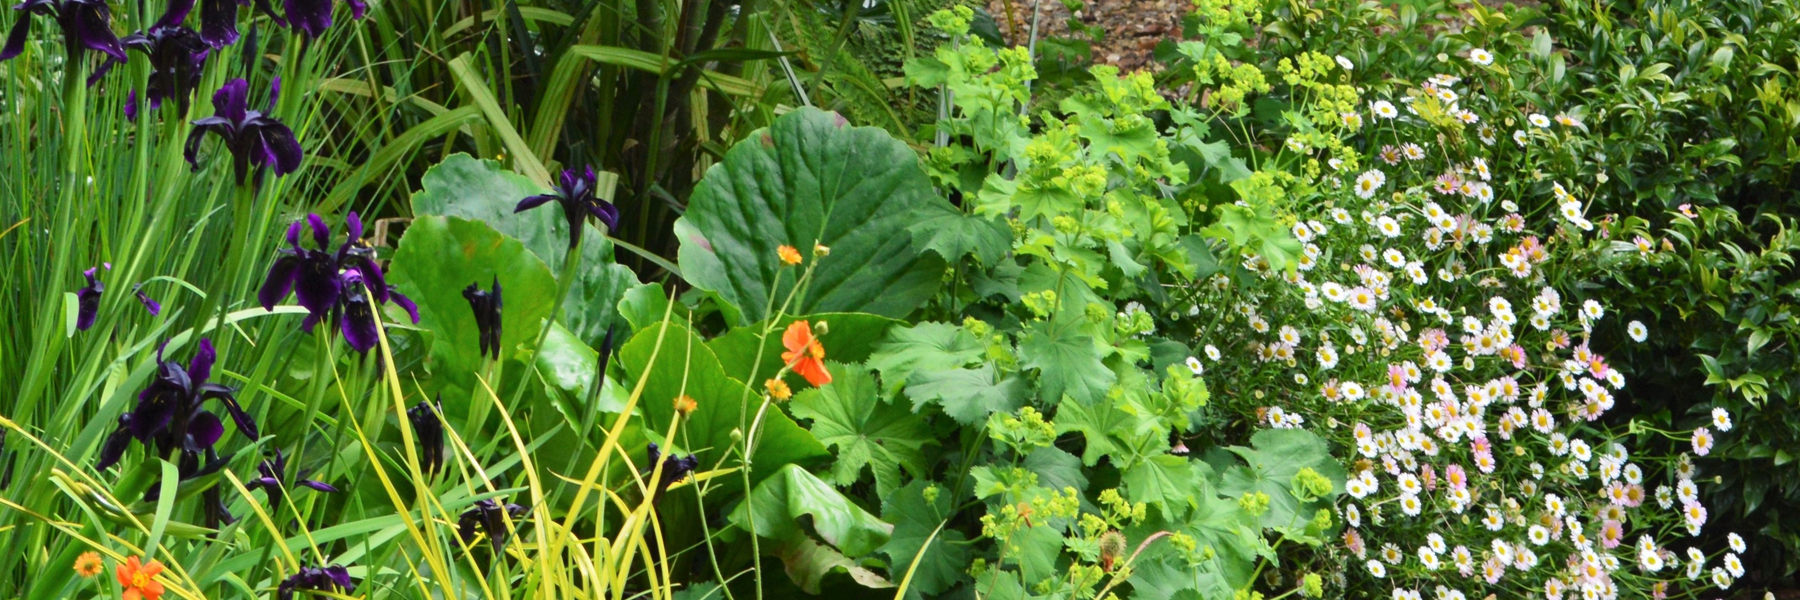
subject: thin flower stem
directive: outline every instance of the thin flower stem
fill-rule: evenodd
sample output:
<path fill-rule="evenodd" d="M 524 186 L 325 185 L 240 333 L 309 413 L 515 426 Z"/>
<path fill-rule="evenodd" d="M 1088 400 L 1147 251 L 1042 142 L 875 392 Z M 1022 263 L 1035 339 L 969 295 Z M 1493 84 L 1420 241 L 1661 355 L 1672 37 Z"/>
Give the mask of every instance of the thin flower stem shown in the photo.
<path fill-rule="evenodd" d="M 755 535 L 755 514 L 751 472 L 752 468 L 752 452 L 763 410 L 759 408 L 756 419 L 743 437 L 741 477 L 743 481 L 745 494 L 745 509 L 751 532 L 749 536 L 752 547 L 752 561 L 757 599 L 762 600 L 763 586 L 759 536 Z M 740 429 L 744 426 L 743 418 L 744 410 L 748 408 L 748 396 L 756 378 L 766 350 L 768 337 L 774 331 L 774 325 L 794 302 L 801 289 L 805 286 L 819 261 L 815 258 L 798 278 L 778 311 L 770 311 L 774 303 L 773 288 L 763 313 L 767 315 L 758 339 L 758 348 L 744 392 L 740 399 Z M 788 369 L 784 365 L 777 376 Z M 766 399 L 763 408 L 767 406 Z"/>

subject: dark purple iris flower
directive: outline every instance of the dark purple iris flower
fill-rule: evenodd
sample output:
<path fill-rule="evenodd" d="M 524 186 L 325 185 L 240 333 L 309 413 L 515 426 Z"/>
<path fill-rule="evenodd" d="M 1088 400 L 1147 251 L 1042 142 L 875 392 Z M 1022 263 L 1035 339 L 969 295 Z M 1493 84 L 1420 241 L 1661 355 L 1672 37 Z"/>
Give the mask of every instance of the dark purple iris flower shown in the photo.
<path fill-rule="evenodd" d="M 245 483 L 247 489 L 263 489 L 268 496 L 272 509 L 279 511 L 286 496 L 286 490 L 296 487 L 306 487 L 320 492 L 335 493 L 339 489 L 320 481 L 307 479 L 304 472 L 298 475 L 299 479 L 295 481 L 293 486 L 288 486 L 286 482 L 287 463 L 285 455 L 282 451 L 276 450 L 272 457 L 259 464 L 257 468 L 260 476 Z"/>
<path fill-rule="evenodd" d="M 82 273 L 89 284 L 77 290 L 78 309 L 76 323 L 77 330 L 84 331 L 92 326 L 96 318 L 100 299 L 105 289 L 104 285 L 96 277 L 97 268 L 90 268 Z"/>
<path fill-rule="evenodd" d="M 517 518 L 523 515 L 526 508 L 517 504 L 502 504 L 492 499 L 480 500 L 460 515 L 458 519 L 462 541 L 466 544 L 473 540 L 478 527 L 488 535 L 491 545 L 496 553 L 503 550 L 507 536 L 506 515 Z"/>
<path fill-rule="evenodd" d="M 288 25 L 303 32 L 310 38 L 319 38 L 332 23 L 332 13 L 337 3 L 336 0 L 284 0 L 285 19 Z M 354 19 L 362 19 L 367 11 L 367 5 L 361 0 L 347 0 Z"/>
<path fill-rule="evenodd" d="M 300 245 L 301 223 L 296 221 L 286 232 L 290 247 L 282 249 L 258 295 L 261 305 L 270 310 L 292 291 L 299 303 L 310 311 L 301 328 L 310 333 L 318 322 L 329 319 L 338 324 L 346 340 L 359 352 L 367 352 L 378 343 L 378 323 L 374 313 L 374 306 L 391 301 L 405 309 L 415 324 L 419 319 L 416 305 L 385 282 L 384 275 L 374 259 L 374 251 L 362 239 L 363 226 L 357 214 L 353 212 L 347 216 L 348 237 L 336 252 L 329 251 L 330 231 L 318 214 L 309 214 L 307 219 L 316 249 L 308 250 Z"/>
<path fill-rule="evenodd" d="M 697 457 L 691 454 L 685 457 L 669 456 L 663 456 L 658 445 L 653 442 L 647 444 L 649 462 L 647 469 L 653 470 L 660 459 L 663 465 L 660 478 L 656 483 L 652 497 L 654 502 L 672 484 L 680 481 L 699 466 Z"/>
<path fill-rule="evenodd" d="M 134 286 L 133 290 L 136 297 L 145 308 L 152 316 L 156 316 L 160 314 L 161 304 L 152 298 L 142 290 L 144 283 L 139 283 Z"/>
<path fill-rule="evenodd" d="M 119 428 L 106 440 L 96 469 L 103 470 L 117 462 L 132 440 L 155 448 L 165 459 L 173 452 L 180 452 L 183 465 L 192 464 L 197 468 L 200 455 L 205 452 L 211 455 L 213 446 L 224 434 L 223 422 L 214 414 L 201 408 L 206 401 L 216 400 L 223 404 L 240 433 L 251 438 L 258 437 L 256 425 L 234 398 L 235 389 L 208 382 L 216 355 L 210 339 L 202 339 L 194 356 L 186 368 L 172 360 L 163 360 L 163 349 L 158 350 L 158 371 L 150 385 L 140 393 L 134 410 L 119 417 Z M 184 466 L 183 473 L 195 470 Z"/>
<path fill-rule="evenodd" d="M 228 81 L 213 95 L 214 115 L 194 121 L 195 126 L 186 141 L 185 156 L 195 170 L 199 170 L 198 149 L 208 131 L 221 137 L 234 158 L 234 172 L 240 185 L 245 183 L 251 166 L 255 166 L 260 177 L 263 168 L 272 167 L 276 175 L 285 175 L 298 169 L 303 159 L 303 150 L 292 130 L 273 117 L 248 109 L 248 82 L 241 78 Z M 278 79 L 273 82 L 268 106 L 272 112 L 279 94 L 280 83 Z"/>
<path fill-rule="evenodd" d="M 496 276 L 493 280 L 491 291 L 482 291 L 477 283 L 472 283 L 463 290 L 463 295 L 471 305 L 478 328 L 480 353 L 485 356 L 490 356 L 496 360 L 500 358 L 502 326 L 501 320 L 502 301 L 501 287 Z"/>
<path fill-rule="evenodd" d="M 110 27 L 110 13 L 106 0 L 25 0 L 12 8 L 23 13 L 14 25 L 0 51 L 0 61 L 8 60 L 23 52 L 28 33 L 31 14 L 53 17 L 61 27 L 70 58 L 75 58 L 77 50 L 83 48 L 103 53 L 112 59 L 123 62 L 127 59 L 125 48 Z M 89 78 L 90 86 L 97 78 Z"/>
<path fill-rule="evenodd" d="M 278 600 L 292 600 L 296 591 L 303 590 L 349 594 L 355 587 L 354 582 L 345 567 L 336 565 L 324 567 L 304 567 L 297 573 L 284 580 L 278 587 Z"/>
<path fill-rule="evenodd" d="M 445 461 L 444 427 L 437 414 L 442 412 L 441 402 L 437 404 L 437 412 L 433 411 L 432 403 L 422 400 L 408 410 L 407 414 L 421 449 L 421 468 L 426 476 L 430 477 L 442 469 Z"/>
<path fill-rule="evenodd" d="M 250 0 L 201 0 L 201 25 L 200 36 L 210 47 L 219 48 L 235 43 L 240 37 L 237 27 L 238 7 L 251 5 Z M 272 16 L 277 23 L 286 23 L 279 17 L 274 15 L 274 11 L 266 0 L 255 0 L 256 7 L 259 11 Z"/>
<path fill-rule="evenodd" d="M 176 0 L 171 2 L 162 16 L 146 30 L 128 36 L 122 40 L 125 47 L 145 54 L 151 62 L 151 72 L 146 92 L 151 110 L 159 108 L 165 99 L 175 99 L 181 113 L 185 115 L 201 76 L 205 61 L 211 49 L 198 33 L 182 24 L 192 9 L 193 0 Z M 137 91 L 133 90 L 125 107 L 127 119 L 136 119 Z M 101 70 L 108 69 L 124 61 L 108 61 Z"/>
<path fill-rule="evenodd" d="M 572 169 L 562 171 L 555 193 L 530 196 L 520 201 L 515 208 L 515 213 L 538 207 L 553 200 L 560 203 L 569 226 L 569 248 L 575 248 L 580 241 L 586 219 L 591 216 L 606 225 L 609 232 L 617 229 L 619 218 L 618 208 L 606 200 L 597 197 L 598 177 L 590 165 L 583 173 Z"/>

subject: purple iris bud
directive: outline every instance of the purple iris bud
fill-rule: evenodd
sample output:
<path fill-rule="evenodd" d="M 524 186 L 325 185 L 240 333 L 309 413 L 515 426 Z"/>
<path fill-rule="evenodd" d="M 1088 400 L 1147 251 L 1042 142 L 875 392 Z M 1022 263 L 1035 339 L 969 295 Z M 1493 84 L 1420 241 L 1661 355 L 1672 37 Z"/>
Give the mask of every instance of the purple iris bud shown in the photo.
<path fill-rule="evenodd" d="M 553 200 L 560 203 L 569 226 L 569 248 L 575 248 L 581 239 L 583 226 L 587 218 L 592 217 L 605 224 L 609 232 L 617 229 L 619 218 L 618 208 L 608 201 L 597 197 L 598 176 L 590 165 L 583 173 L 572 169 L 561 172 L 555 193 L 530 196 L 520 201 L 515 208 L 515 213 L 538 207 Z"/>
<path fill-rule="evenodd" d="M 136 284 L 133 290 L 136 297 L 139 301 L 152 316 L 156 316 L 160 314 L 161 304 L 152 298 L 142 290 L 143 283 Z"/>
<path fill-rule="evenodd" d="M 406 310 L 415 324 L 419 319 L 416 304 L 386 283 L 384 274 L 374 258 L 374 250 L 362 238 L 363 224 L 353 211 L 347 218 L 348 237 L 334 252 L 330 248 L 331 232 L 320 216 L 309 213 L 304 227 L 297 220 L 285 234 L 290 246 L 281 250 L 258 294 L 259 302 L 269 311 L 292 292 L 309 314 L 302 323 L 302 329 L 310 333 L 319 322 L 329 321 L 337 324 L 350 345 L 359 352 L 366 352 L 378 343 L 378 323 L 374 312 L 375 306 L 392 301 Z M 301 233 L 310 227 L 314 250 L 301 246 Z"/>
<path fill-rule="evenodd" d="M 87 281 L 87 285 L 77 290 L 78 309 L 76 323 L 77 330 L 84 331 L 92 326 L 96 318 L 100 299 L 104 291 L 104 285 L 96 277 L 97 268 L 90 268 L 82 273 Z"/>
<path fill-rule="evenodd" d="M 463 290 L 463 295 L 471 305 L 478 328 L 479 348 L 481 355 L 490 356 L 496 360 L 500 359 L 502 325 L 501 321 L 502 299 L 501 288 L 496 276 L 493 280 L 491 291 L 480 290 L 478 283 L 472 283 Z"/>
<path fill-rule="evenodd" d="M 278 600 L 292 600 L 296 591 L 305 590 L 323 592 L 331 592 L 348 595 L 354 588 L 354 582 L 345 567 L 336 565 L 324 567 L 303 567 L 295 574 L 287 578 L 278 586 Z"/>
<path fill-rule="evenodd" d="M 285 21 L 293 28 L 301 31 L 311 38 L 319 38 L 332 23 L 332 13 L 337 3 L 335 0 L 284 0 Z M 362 0 L 347 0 L 354 19 L 362 19 L 367 11 L 367 6 Z"/>
<path fill-rule="evenodd" d="M 211 49 L 199 33 L 181 24 L 192 8 L 193 0 L 176 0 L 169 5 L 163 16 L 148 29 L 131 35 L 122 40 L 126 48 L 144 53 L 150 59 L 151 71 L 146 92 L 149 106 L 152 110 L 159 109 L 164 99 L 174 99 L 181 114 L 186 114 L 201 77 L 205 61 Z M 137 94 L 133 89 L 126 106 L 126 114 L 129 119 L 136 119 Z M 110 68 L 115 61 L 109 61 L 104 68 Z"/>
<path fill-rule="evenodd" d="M 186 141 L 184 155 L 195 170 L 199 170 L 198 151 L 207 131 L 218 135 L 232 155 L 238 184 L 244 184 L 252 166 L 256 167 L 259 178 L 265 167 L 272 168 L 277 176 L 285 175 L 298 169 L 303 159 L 303 150 L 293 132 L 279 120 L 248 108 L 248 82 L 241 78 L 229 81 L 216 92 L 212 100 L 216 114 L 192 122 L 195 126 Z M 279 79 L 273 83 L 268 106 L 272 112 L 279 93 Z"/>
<path fill-rule="evenodd" d="M 408 410 L 407 414 L 421 450 L 421 468 L 424 474 L 429 477 L 440 471 L 445 463 L 445 451 L 444 426 L 438 416 L 442 411 L 441 403 L 437 403 L 435 413 L 432 403 L 422 400 Z"/>
<path fill-rule="evenodd" d="M 247 489 L 263 489 L 268 496 L 272 509 L 279 511 L 286 497 L 286 489 L 303 487 L 322 492 L 335 493 L 338 489 L 323 482 L 306 478 L 304 472 L 300 474 L 292 486 L 287 485 L 287 461 L 284 453 L 277 449 L 270 458 L 263 461 L 258 466 L 259 477 L 245 483 Z"/>
<path fill-rule="evenodd" d="M 125 49 L 118 37 L 111 30 L 109 9 L 105 0 L 25 0 L 12 8 L 22 12 L 0 49 L 0 61 L 10 60 L 23 52 L 29 29 L 30 15 L 35 14 L 54 18 L 62 30 L 70 58 L 75 58 L 77 49 L 87 49 L 102 53 L 114 60 L 122 62 L 127 60 Z M 97 80 L 90 77 L 89 86 Z"/>
<path fill-rule="evenodd" d="M 492 498 L 478 501 L 470 508 L 461 513 L 458 519 L 462 541 L 466 544 L 473 540 L 478 529 L 487 534 L 493 549 L 497 553 L 503 550 L 507 536 L 506 516 L 516 518 L 522 516 L 526 508 L 517 504 L 501 504 Z"/>
<path fill-rule="evenodd" d="M 224 427 L 219 417 L 203 408 L 205 402 L 215 400 L 224 406 L 240 433 L 251 438 L 258 437 L 256 424 L 237 402 L 234 389 L 209 382 L 216 355 L 210 339 L 202 339 L 193 358 L 185 368 L 178 361 L 164 360 L 162 347 L 158 350 L 157 371 L 150 384 L 138 395 L 138 403 L 132 411 L 119 417 L 118 427 L 103 446 L 97 470 L 103 470 L 115 463 L 132 440 L 154 448 L 165 458 L 180 451 L 182 459 L 184 474 L 199 470 L 198 459 L 202 453 L 211 454 L 213 446 L 223 435 Z"/>
<path fill-rule="evenodd" d="M 680 481 L 699 466 L 697 457 L 691 454 L 685 457 L 678 457 L 673 455 L 663 456 L 658 445 L 653 442 L 647 444 L 649 468 L 652 472 L 659 461 L 663 464 L 661 475 L 654 488 L 652 498 L 654 503 L 661 495 L 672 484 Z"/>

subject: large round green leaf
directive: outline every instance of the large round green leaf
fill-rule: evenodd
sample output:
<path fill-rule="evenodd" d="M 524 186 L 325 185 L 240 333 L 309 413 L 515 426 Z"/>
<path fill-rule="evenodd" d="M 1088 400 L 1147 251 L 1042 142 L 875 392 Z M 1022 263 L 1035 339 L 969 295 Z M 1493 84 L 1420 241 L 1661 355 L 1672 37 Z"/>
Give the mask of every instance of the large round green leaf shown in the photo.
<path fill-rule="evenodd" d="M 472 282 L 480 282 L 484 289 L 497 276 L 506 298 L 502 318 L 501 357 L 510 357 L 518 348 L 534 340 L 544 319 L 549 316 L 556 286 L 548 267 L 518 241 L 503 235 L 484 222 L 452 217 L 435 216 L 416 218 L 405 233 L 391 263 L 388 280 L 418 304 L 422 327 L 434 332 L 432 353 L 434 371 L 464 393 L 445 395 L 450 405 L 467 398 L 472 374 L 480 370 L 478 331 L 471 307 L 461 291 Z"/>
<path fill-rule="evenodd" d="M 939 288 L 944 261 L 934 253 L 918 250 L 907 227 L 930 216 L 956 210 L 936 193 L 910 148 L 878 128 L 851 127 L 837 115 L 805 107 L 782 116 L 768 129 L 757 131 L 731 149 L 723 161 L 709 169 L 692 196 L 688 211 L 677 225 L 680 267 L 690 283 L 717 294 L 734 326 L 765 320 L 770 299 L 783 303 L 804 267 L 784 266 L 776 248 L 788 244 L 818 263 L 806 294 L 788 309 L 788 313 L 863 312 L 897 318 L 906 316 Z M 828 257 L 811 258 L 815 243 L 831 248 Z"/>
<path fill-rule="evenodd" d="M 555 204 L 516 214 L 512 212 L 518 201 L 528 196 L 548 192 L 527 178 L 503 168 L 499 163 L 457 153 L 429 169 L 421 180 L 421 189 L 411 197 L 414 216 L 451 216 L 485 222 L 499 232 L 520 242 L 554 272 L 560 274 L 567 251 L 568 225 Z M 626 290 L 638 283 L 635 274 L 628 268 L 615 263 L 613 246 L 592 223 L 585 226 L 581 265 L 564 301 L 563 320 L 570 331 L 591 347 L 599 347 L 609 325 L 627 326 L 617 315 L 617 303 Z M 509 308 L 514 297 L 509 288 L 504 296 Z"/>

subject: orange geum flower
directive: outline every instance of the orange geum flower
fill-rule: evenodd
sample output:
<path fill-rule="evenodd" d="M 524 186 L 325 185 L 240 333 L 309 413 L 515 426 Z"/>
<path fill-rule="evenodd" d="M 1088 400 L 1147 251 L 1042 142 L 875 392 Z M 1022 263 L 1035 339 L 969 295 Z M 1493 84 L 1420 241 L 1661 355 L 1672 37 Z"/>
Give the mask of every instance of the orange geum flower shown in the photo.
<path fill-rule="evenodd" d="M 82 578 L 92 578 L 100 573 L 103 569 L 103 565 L 102 560 L 96 551 L 85 552 L 78 556 L 73 566 L 74 571 Z"/>
<path fill-rule="evenodd" d="M 688 415 L 697 409 L 697 402 L 690 396 L 683 394 L 674 399 L 673 404 L 675 410 L 684 416 Z"/>
<path fill-rule="evenodd" d="M 783 336 L 783 344 L 788 350 L 781 355 L 784 362 L 814 386 L 822 386 L 830 383 L 832 379 L 823 362 L 825 351 L 822 345 L 813 334 L 811 324 L 804 320 L 797 320 L 788 326 Z"/>
<path fill-rule="evenodd" d="M 802 257 L 798 250 L 792 246 L 786 245 L 780 245 L 777 250 L 778 256 L 783 263 L 790 266 L 802 263 Z"/>
<path fill-rule="evenodd" d="M 146 564 L 141 564 L 139 557 L 129 557 L 126 563 L 120 565 L 116 571 L 118 582 L 124 589 L 121 600 L 158 600 L 165 592 L 164 587 L 153 578 L 165 568 L 160 562 L 153 560 Z"/>
<path fill-rule="evenodd" d="M 786 383 L 779 378 L 772 378 L 766 381 L 765 386 L 770 396 L 777 401 L 785 401 L 791 398 L 792 394 L 791 388 Z"/>

